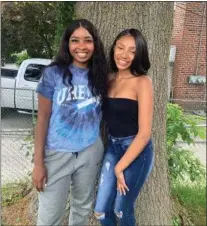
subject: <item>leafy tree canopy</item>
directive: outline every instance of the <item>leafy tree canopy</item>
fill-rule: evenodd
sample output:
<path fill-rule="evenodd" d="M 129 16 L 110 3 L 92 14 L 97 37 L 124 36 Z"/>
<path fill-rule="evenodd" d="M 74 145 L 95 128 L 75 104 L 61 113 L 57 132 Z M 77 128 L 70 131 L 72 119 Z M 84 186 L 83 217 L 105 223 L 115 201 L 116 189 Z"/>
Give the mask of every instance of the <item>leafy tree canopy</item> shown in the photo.
<path fill-rule="evenodd" d="M 73 2 L 2 2 L 1 16 L 2 24 L 2 58 L 8 61 L 12 61 L 12 57 L 11 54 L 15 52 L 20 52 L 23 50 L 27 50 L 28 55 L 32 57 L 39 57 L 52 58 L 54 54 L 55 48 L 59 42 L 62 35 L 62 32 L 66 25 L 70 22 L 74 15 L 73 10 Z"/>

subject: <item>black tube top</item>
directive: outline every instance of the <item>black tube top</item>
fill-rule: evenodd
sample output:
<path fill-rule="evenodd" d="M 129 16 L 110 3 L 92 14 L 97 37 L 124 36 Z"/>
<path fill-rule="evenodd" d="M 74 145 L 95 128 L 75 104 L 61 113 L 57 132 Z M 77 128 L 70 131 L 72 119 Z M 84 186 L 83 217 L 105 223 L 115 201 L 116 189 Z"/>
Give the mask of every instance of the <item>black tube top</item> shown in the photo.
<path fill-rule="evenodd" d="M 103 104 L 103 117 L 107 125 L 108 130 L 110 134 L 111 135 L 115 137 L 125 137 L 129 136 L 136 135 L 138 131 L 138 102 L 134 100 L 126 98 L 109 98 L 109 97 L 104 99 Z"/>

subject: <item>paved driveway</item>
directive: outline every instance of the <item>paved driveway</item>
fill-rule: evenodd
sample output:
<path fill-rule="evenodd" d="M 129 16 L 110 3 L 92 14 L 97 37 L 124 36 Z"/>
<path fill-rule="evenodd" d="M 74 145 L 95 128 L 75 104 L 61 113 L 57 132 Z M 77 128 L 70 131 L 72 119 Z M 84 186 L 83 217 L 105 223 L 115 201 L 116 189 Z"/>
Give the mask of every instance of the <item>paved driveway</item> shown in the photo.
<path fill-rule="evenodd" d="M 23 114 L 13 110 L 7 109 L 3 109 L 1 113 L 1 129 L 4 130 L 10 130 L 27 129 L 31 129 L 32 127 L 32 115 L 30 114 Z"/>

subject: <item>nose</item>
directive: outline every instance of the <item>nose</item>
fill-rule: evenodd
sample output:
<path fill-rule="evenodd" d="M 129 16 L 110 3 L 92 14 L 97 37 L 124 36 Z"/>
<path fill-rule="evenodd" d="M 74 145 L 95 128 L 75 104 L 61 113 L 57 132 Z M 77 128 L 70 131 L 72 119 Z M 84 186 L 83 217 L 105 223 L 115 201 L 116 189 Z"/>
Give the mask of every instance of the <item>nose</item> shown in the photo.
<path fill-rule="evenodd" d="M 78 48 L 83 49 L 87 48 L 86 47 L 86 43 L 84 42 L 79 42 Z"/>
<path fill-rule="evenodd" d="M 122 56 L 122 57 L 126 59 L 128 56 L 128 51 L 123 51 Z"/>

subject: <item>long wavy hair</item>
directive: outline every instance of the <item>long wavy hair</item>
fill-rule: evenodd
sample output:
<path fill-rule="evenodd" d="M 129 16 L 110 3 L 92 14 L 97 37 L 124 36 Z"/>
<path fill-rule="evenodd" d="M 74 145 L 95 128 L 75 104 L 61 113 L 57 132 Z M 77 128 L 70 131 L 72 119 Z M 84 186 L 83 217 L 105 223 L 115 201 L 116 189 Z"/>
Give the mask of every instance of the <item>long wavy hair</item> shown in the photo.
<path fill-rule="evenodd" d="M 66 29 L 63 35 L 58 52 L 54 59 L 49 66 L 55 65 L 62 71 L 63 75 L 63 80 L 64 84 L 71 87 L 70 92 L 73 90 L 72 77 L 73 76 L 69 69 L 69 65 L 73 62 L 73 58 L 69 51 L 69 40 L 71 36 L 75 30 L 81 27 L 85 28 L 90 34 L 93 38 L 94 44 L 94 51 L 92 56 L 88 63 L 89 70 L 88 75 L 89 85 L 93 96 L 98 96 L 102 98 L 106 97 L 107 91 L 107 77 L 108 71 L 107 62 L 105 54 L 103 45 L 98 33 L 97 29 L 95 27 L 92 23 L 85 19 L 80 19 L 78 20 L 74 20 Z"/>

